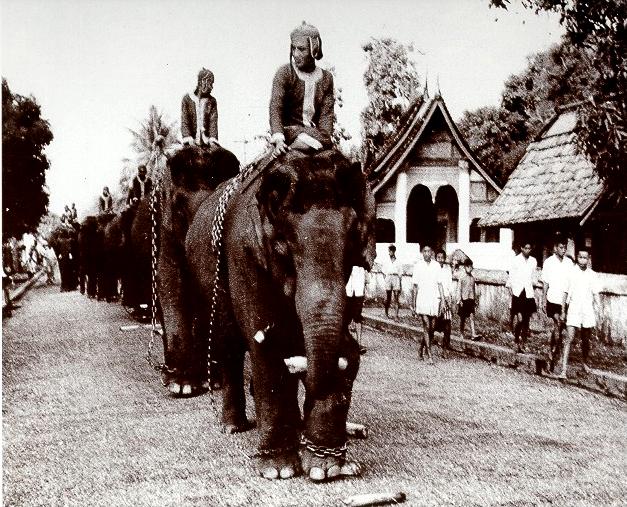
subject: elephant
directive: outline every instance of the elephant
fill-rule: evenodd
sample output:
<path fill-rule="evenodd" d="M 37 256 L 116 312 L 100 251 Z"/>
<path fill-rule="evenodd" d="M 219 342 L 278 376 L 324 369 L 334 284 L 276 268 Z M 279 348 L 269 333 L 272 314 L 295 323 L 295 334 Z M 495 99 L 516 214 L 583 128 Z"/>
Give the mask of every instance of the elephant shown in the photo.
<path fill-rule="evenodd" d="M 152 275 L 151 271 L 152 237 L 152 221 L 150 205 L 150 196 L 146 196 L 122 212 L 121 217 L 124 235 L 124 240 L 121 255 L 122 261 L 121 272 L 123 296 L 122 303 L 126 306 L 132 308 L 135 315 L 139 316 L 144 313 L 141 309 L 142 305 L 151 303 L 151 285 Z"/>
<path fill-rule="evenodd" d="M 98 300 L 104 300 L 108 302 L 117 301 L 119 297 L 119 289 L 118 287 L 121 276 L 121 271 L 124 264 L 124 243 L 123 224 L 122 215 L 112 215 L 102 228 L 102 248 L 101 267 L 98 280 Z"/>
<path fill-rule="evenodd" d="M 78 226 L 62 225 L 53 231 L 48 241 L 54 250 L 57 257 L 61 279 L 61 292 L 77 290 L 78 285 L 79 252 L 78 243 Z"/>
<path fill-rule="evenodd" d="M 218 361 L 222 377 L 222 424 L 228 434 L 246 430 L 253 425 L 246 419 L 243 366 L 246 350 L 250 354 L 257 429 L 259 434 L 258 473 L 269 479 L 287 479 L 303 471 L 311 480 L 319 481 L 358 473 L 358 465 L 346 459 L 346 421 L 360 358 L 359 347 L 345 325 L 345 287 L 353 264 L 371 268 L 375 255 L 374 199 L 358 163 L 352 164 L 335 149 L 308 156 L 293 151 L 245 179 L 235 188 L 223 214 L 220 207 L 222 194 L 242 178 L 221 183 L 215 190 L 209 176 L 216 173 L 228 174 L 236 169 L 236 161 L 224 156 L 215 157 L 195 148 L 185 148 L 170 158 L 161 199 L 162 218 L 158 272 L 165 360 L 164 383 L 173 395 L 192 394 L 206 378 L 205 369 Z M 296 356 L 305 356 L 308 370 L 300 376 L 289 372 L 285 359 Z M 299 378 L 306 386 L 302 416 L 297 396 Z"/>
<path fill-rule="evenodd" d="M 98 280 L 101 276 L 103 257 L 103 227 L 114 215 L 101 215 L 97 216 L 89 215 L 82 222 L 78 238 L 80 254 L 80 263 L 79 280 L 81 293 L 86 293 L 89 298 L 96 298 L 98 294 Z"/>

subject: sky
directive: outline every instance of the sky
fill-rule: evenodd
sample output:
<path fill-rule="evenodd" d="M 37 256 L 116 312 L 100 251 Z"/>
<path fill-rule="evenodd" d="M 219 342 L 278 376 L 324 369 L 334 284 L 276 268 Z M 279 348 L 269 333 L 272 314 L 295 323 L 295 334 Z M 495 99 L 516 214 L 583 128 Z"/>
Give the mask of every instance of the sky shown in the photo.
<path fill-rule="evenodd" d="M 42 109 L 42 116 L 49 121 L 55 138 L 45 151 L 52 165 L 47 174 L 51 212 L 62 213 L 64 205 L 75 201 L 80 217 L 90 209 L 104 185 L 116 188 L 125 158 L 135 159 L 129 129 L 137 128 L 152 104 L 179 125 L 181 96 L 195 88 L 197 71 L 205 66 L 215 73 L 214 91 L 219 110 L 219 138 L 222 145 L 236 154 L 242 163 L 251 160 L 259 143 L 245 143 L 268 129 L 268 107 L 272 78 L 277 68 L 289 60 L 289 33 L 304 20 L 318 27 L 323 41 L 322 66 L 336 67 L 336 85 L 342 88 L 344 106 L 337 112 L 338 120 L 353 137 L 352 142 L 360 143 L 360 113 L 368 101 L 362 79 L 367 60 L 361 46 L 370 38 L 392 37 L 417 48 L 413 55 L 423 84 L 427 74 L 430 93 L 439 89 L 454 119 L 459 119 L 464 111 L 499 103 L 505 80 L 526 67 L 527 57 L 558 42 L 563 32 L 557 16 L 526 10 L 514 0 L 508 11 L 488 8 L 488 0 L 360 0 L 295 2 L 287 0 L 246 1 L 242 0 L 1 0 L 1 72 L 14 93 L 35 96 Z"/>

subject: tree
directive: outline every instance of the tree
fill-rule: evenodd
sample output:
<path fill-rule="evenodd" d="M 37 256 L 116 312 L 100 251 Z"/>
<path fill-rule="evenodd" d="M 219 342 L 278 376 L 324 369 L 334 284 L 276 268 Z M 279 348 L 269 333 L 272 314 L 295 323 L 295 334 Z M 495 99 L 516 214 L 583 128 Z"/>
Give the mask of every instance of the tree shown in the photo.
<path fill-rule="evenodd" d="M 162 155 L 169 149 L 175 146 L 178 142 L 176 134 L 176 122 L 169 122 L 157 109 L 154 105 L 150 105 L 148 118 L 142 122 L 137 130 L 129 129 L 133 137 L 132 147 L 138 156 L 137 160 L 137 164 L 144 164 L 148 172 L 148 176 L 154 179 L 160 177 L 159 170 L 159 165 Z"/>
<path fill-rule="evenodd" d="M 546 51 L 528 57 L 528 67 L 519 74 L 512 76 L 506 81 L 500 107 L 482 107 L 475 111 L 465 113 L 458 125 L 471 147 L 493 177 L 503 184 L 524 153 L 527 145 L 554 114 L 557 107 L 582 100 L 591 79 L 594 79 L 594 71 L 590 66 L 590 56 L 587 50 L 575 48 L 565 40 Z"/>
<path fill-rule="evenodd" d="M 362 149 L 362 158 L 366 167 L 377 156 L 384 144 L 386 137 L 396 131 L 402 114 L 414 98 L 418 95 L 420 82 L 415 63 L 411 58 L 414 46 L 401 43 L 391 38 L 376 39 L 372 38 L 361 47 L 366 54 L 368 62 L 367 68 L 364 74 L 364 79 L 369 101 L 361 116 L 363 144 Z"/>
<path fill-rule="evenodd" d="M 18 237 L 27 232 L 35 232 L 41 218 L 47 211 L 49 197 L 45 186 L 46 180 L 46 171 L 49 167 L 49 162 L 44 152 L 45 147 L 52 141 L 53 137 L 49 123 L 41 117 L 41 110 L 35 98 L 12 93 L 4 77 L 2 83 L 2 194 L 3 206 L 2 215 L 4 236 L 9 237 Z"/>
<path fill-rule="evenodd" d="M 568 41 L 579 49 L 594 56 L 589 61 L 595 72 L 586 90 L 586 101 L 579 110 L 578 123 L 578 141 L 580 150 L 593 162 L 600 177 L 605 180 L 606 187 L 618 195 L 624 196 L 627 191 L 627 169 L 624 162 L 627 151 L 627 0 L 522 0 L 523 5 L 538 11 L 552 11 L 560 14 L 560 21 L 565 28 Z M 507 9 L 510 0 L 490 0 L 490 6 Z"/>

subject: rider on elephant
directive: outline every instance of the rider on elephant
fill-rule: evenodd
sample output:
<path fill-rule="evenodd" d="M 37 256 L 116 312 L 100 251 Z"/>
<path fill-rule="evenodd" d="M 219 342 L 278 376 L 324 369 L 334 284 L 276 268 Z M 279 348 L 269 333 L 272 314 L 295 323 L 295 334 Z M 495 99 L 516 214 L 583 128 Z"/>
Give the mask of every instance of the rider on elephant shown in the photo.
<path fill-rule="evenodd" d="M 132 180 L 127 199 L 127 204 L 132 205 L 136 203 L 144 197 L 150 195 L 152 188 L 152 179 L 147 176 L 147 171 L 146 166 L 142 164 L 138 168 L 138 173 Z"/>
<path fill-rule="evenodd" d="M 113 213 L 113 201 L 108 186 L 104 186 L 102 194 L 99 197 L 99 212 L 102 214 L 109 214 Z"/>
<path fill-rule="evenodd" d="M 193 92 L 188 93 L 183 96 L 181 110 L 181 130 L 183 145 L 207 146 L 211 147 L 218 144 L 218 115 L 217 100 L 210 94 L 213 88 L 214 76 L 210 70 L 203 68 L 198 73 L 197 86 Z"/>
<path fill-rule="evenodd" d="M 322 58 L 322 42 L 318 29 L 304 22 L 291 32 L 290 63 L 283 65 L 277 70 L 273 82 L 269 113 L 274 157 L 283 154 L 291 148 L 304 152 L 310 152 L 331 148 L 334 118 L 334 90 L 333 77 L 331 73 L 316 66 L 316 61 Z"/>

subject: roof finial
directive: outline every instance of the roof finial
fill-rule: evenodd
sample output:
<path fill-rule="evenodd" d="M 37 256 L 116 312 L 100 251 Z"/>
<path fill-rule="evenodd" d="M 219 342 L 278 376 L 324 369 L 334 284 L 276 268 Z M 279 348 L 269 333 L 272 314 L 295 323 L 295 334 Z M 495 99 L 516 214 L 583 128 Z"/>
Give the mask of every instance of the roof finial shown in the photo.
<path fill-rule="evenodd" d="M 428 82 L 428 67 L 426 68 L 425 77 L 425 81 L 423 93 L 423 100 L 426 101 L 429 99 Z"/>
<path fill-rule="evenodd" d="M 437 88 L 436 93 L 436 97 L 441 97 L 440 84 L 439 78 L 439 74 L 437 74 L 436 79 L 436 86 Z"/>

